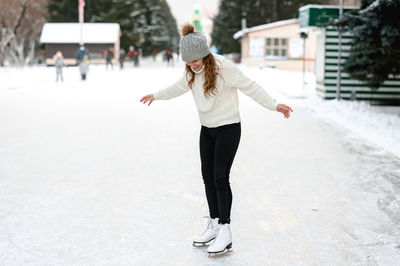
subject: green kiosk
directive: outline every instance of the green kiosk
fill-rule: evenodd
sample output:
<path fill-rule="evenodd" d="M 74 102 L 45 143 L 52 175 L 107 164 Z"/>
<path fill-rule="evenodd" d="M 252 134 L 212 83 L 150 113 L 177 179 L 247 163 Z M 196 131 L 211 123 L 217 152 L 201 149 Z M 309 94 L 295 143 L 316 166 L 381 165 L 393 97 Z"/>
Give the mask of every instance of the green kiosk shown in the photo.
<path fill-rule="evenodd" d="M 335 26 L 330 25 L 333 20 L 339 17 L 339 6 L 313 5 L 307 5 L 299 9 L 299 21 L 300 29 L 309 28 L 317 33 L 317 43 L 315 68 L 316 80 L 316 89 L 319 95 L 325 99 L 333 99 L 337 97 L 338 68 L 339 42 L 338 31 Z M 347 73 L 341 71 L 340 96 L 343 99 L 349 99 L 362 100 L 385 103 L 386 102 L 400 101 L 400 79 L 393 78 L 385 82 L 377 91 L 373 91 L 362 82 L 350 79 Z M 353 38 L 351 32 L 342 32 L 342 40 L 341 59 L 342 63 L 348 58 Z M 358 7 L 345 7 L 342 14 L 358 9 Z"/>

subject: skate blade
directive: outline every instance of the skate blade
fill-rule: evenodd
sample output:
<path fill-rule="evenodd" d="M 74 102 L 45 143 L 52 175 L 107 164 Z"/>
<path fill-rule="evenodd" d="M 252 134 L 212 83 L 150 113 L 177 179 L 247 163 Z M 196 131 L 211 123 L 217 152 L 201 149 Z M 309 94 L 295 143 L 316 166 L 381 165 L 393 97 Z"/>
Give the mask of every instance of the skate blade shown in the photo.
<path fill-rule="evenodd" d="M 214 258 L 224 256 L 232 252 L 233 252 L 232 247 L 232 243 L 228 245 L 223 251 L 217 252 L 208 252 L 208 257 L 210 258 Z"/>
<path fill-rule="evenodd" d="M 215 253 L 212 253 L 214 252 L 208 254 L 208 257 L 211 258 L 216 258 L 224 256 L 234 251 L 231 249 L 227 249 L 221 252 Z"/>
<path fill-rule="evenodd" d="M 214 238 L 212 239 L 207 242 L 202 242 L 204 243 L 198 242 L 193 242 L 192 245 L 194 247 L 203 247 L 208 245 L 206 244 L 208 244 L 216 238 Z"/>
<path fill-rule="evenodd" d="M 195 247 L 205 247 L 206 245 L 206 243 L 192 243 L 192 246 Z"/>

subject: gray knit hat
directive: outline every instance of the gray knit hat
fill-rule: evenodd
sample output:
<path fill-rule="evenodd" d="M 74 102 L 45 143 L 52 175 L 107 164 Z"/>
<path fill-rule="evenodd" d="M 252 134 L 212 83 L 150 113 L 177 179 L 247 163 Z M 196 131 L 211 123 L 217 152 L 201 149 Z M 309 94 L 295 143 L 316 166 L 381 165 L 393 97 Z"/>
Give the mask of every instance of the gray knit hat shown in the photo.
<path fill-rule="evenodd" d="M 207 43 L 207 39 L 202 33 L 198 32 L 194 32 L 194 26 L 191 24 L 185 24 L 182 28 L 182 37 L 180 41 L 180 50 L 183 62 L 188 62 L 196 60 L 203 58 L 209 54 L 210 54 L 210 49 Z"/>

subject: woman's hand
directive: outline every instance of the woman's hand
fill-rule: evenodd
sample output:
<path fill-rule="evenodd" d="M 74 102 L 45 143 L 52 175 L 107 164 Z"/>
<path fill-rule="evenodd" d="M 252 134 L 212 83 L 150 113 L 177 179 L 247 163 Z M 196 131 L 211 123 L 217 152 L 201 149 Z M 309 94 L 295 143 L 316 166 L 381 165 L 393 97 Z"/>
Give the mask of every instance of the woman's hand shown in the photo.
<path fill-rule="evenodd" d="M 278 112 L 279 112 L 283 113 L 285 118 L 289 118 L 290 116 L 290 112 L 294 112 L 293 111 L 289 106 L 282 104 L 278 104 L 276 108 Z"/>
<path fill-rule="evenodd" d="M 142 104 L 147 104 L 145 103 L 149 102 L 148 105 L 150 105 L 155 99 L 154 100 L 154 95 L 152 94 L 148 94 L 150 95 L 143 96 L 141 100 L 139 101 L 142 102 L 144 103 Z"/>

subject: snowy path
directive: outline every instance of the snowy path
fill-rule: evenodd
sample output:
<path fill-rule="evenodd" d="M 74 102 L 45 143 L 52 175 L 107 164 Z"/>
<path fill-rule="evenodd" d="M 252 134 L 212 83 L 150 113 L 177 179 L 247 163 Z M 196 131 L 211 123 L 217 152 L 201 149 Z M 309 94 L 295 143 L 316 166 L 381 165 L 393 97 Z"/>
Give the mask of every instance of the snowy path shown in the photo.
<path fill-rule="evenodd" d="M 273 89 L 270 93 L 292 105 L 296 113 L 287 121 L 279 114 L 268 111 L 241 94 L 242 140 L 230 175 L 233 193 L 232 226 L 234 252 L 225 257 L 213 259 L 207 258 L 205 248 L 192 248 L 190 239 L 202 229 L 207 211 L 200 171 L 198 148 L 199 124 L 191 93 L 169 101 L 158 101 L 147 107 L 138 102 L 140 97 L 172 83 L 182 72 L 181 68 L 152 67 L 148 65 L 139 69 L 128 68 L 123 71 L 106 72 L 103 67 L 92 67 L 86 83 L 79 81 L 76 67 L 65 69 L 65 84 L 54 83 L 55 70 L 50 68 L 37 68 L 21 70 L 0 70 L 0 222 L 0 265 L 397 265 L 400 260 L 400 211 L 400 160 L 369 143 L 353 136 L 348 131 L 322 121 L 311 112 L 302 108 L 299 100 L 291 101 Z"/>

